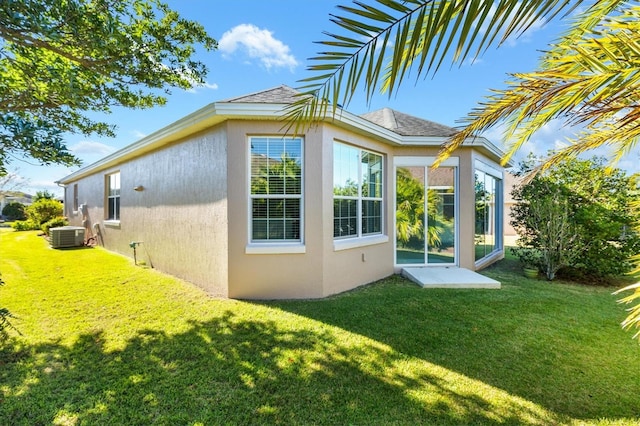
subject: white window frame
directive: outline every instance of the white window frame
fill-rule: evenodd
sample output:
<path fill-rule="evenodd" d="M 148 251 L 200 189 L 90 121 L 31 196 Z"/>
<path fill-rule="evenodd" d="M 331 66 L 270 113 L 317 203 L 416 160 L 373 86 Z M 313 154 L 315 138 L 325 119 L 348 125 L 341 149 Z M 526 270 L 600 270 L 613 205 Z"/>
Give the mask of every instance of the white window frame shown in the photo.
<path fill-rule="evenodd" d="M 372 154 L 380 157 L 381 161 L 381 197 L 362 196 L 362 161 L 358 161 L 357 180 L 357 195 L 353 196 L 348 196 L 334 195 L 332 186 L 332 206 L 335 206 L 335 199 L 352 200 L 356 201 L 356 233 L 352 235 L 338 236 L 333 235 L 334 245 L 334 251 L 388 242 L 388 237 L 385 233 L 386 191 L 385 168 L 385 156 L 381 153 L 343 142 L 335 139 L 332 146 L 333 153 L 335 153 L 335 145 L 341 145 L 356 150 L 358 154 L 358 158 L 362 158 L 362 153 Z M 373 233 L 363 234 L 362 218 L 364 201 L 379 201 L 381 206 L 380 217 L 380 231 Z M 334 171 L 333 172 L 335 177 L 335 167 L 336 161 L 335 154 L 333 156 Z"/>
<path fill-rule="evenodd" d="M 460 161 L 459 157 L 453 156 L 446 159 L 440 163 L 440 167 L 448 167 L 454 169 L 454 224 L 455 242 L 454 263 L 425 263 L 417 264 L 414 266 L 443 267 L 449 267 L 459 265 L 460 261 L 460 243 L 461 241 L 460 228 Z M 427 156 L 399 156 L 394 158 L 393 171 L 393 193 L 391 196 L 394 201 L 394 212 L 396 208 L 397 169 L 400 167 L 425 167 L 427 189 L 428 187 L 428 169 L 435 164 L 437 157 Z M 394 214 L 393 219 L 394 266 L 397 268 L 409 267 L 413 264 L 398 264 L 396 259 L 397 247 L 397 239 L 395 233 L 397 228 L 396 215 Z M 427 207 L 425 196 L 425 212 Z M 425 261 L 427 254 L 425 252 Z"/>
<path fill-rule="evenodd" d="M 120 223 L 121 215 L 121 180 L 120 171 L 118 171 L 105 175 L 105 224 L 112 224 L 116 225 Z M 118 203 L 114 205 L 114 217 L 110 217 L 109 211 L 110 211 L 111 202 Z M 111 184 L 112 182 L 111 177 L 115 177 L 117 183 L 117 187 L 112 188 Z M 112 190 L 117 190 L 117 194 L 112 194 Z M 115 207 L 117 204 L 117 210 Z"/>
<path fill-rule="evenodd" d="M 245 250 L 245 254 L 298 254 L 306 252 L 304 235 L 305 215 L 304 207 L 305 203 L 305 141 L 303 137 L 286 137 L 274 135 L 253 135 L 248 137 L 247 143 L 247 233 L 248 240 Z M 292 140 L 300 140 L 300 163 L 301 171 L 300 194 L 252 194 L 252 140 L 265 138 L 269 139 Z M 295 240 L 253 240 L 253 200 L 258 198 L 291 199 L 299 199 L 300 204 L 299 229 L 299 238 Z"/>

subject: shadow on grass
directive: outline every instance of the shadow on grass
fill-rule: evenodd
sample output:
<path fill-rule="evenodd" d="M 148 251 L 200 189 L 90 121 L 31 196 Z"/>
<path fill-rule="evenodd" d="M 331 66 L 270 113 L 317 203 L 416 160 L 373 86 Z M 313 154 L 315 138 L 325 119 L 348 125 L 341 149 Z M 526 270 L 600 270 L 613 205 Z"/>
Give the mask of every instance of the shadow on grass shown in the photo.
<path fill-rule="evenodd" d="M 261 424 L 270 423 L 293 424 L 420 424 L 522 424 L 525 417 L 535 423 L 548 423 L 550 418 L 542 418 L 519 403 L 503 408 L 505 415 L 496 417 L 487 399 L 454 391 L 443 378 L 423 373 L 416 376 L 400 374 L 397 368 L 389 368 L 393 363 L 403 362 L 404 357 L 375 342 L 370 345 L 352 347 L 338 339 L 330 329 L 317 328 L 288 330 L 269 320 L 243 320 L 228 312 L 219 318 L 205 322 L 191 322 L 187 331 L 173 335 L 151 330 L 141 332 L 121 349 L 107 351 L 102 332 L 82 335 L 71 347 L 57 343 L 32 346 L 6 346 L 0 354 L 0 423 L 15 425 L 66 424 L 184 424 L 198 422 L 206 424 Z M 410 394 L 425 385 L 433 389 L 434 401 L 430 404 L 416 401 Z"/>
<path fill-rule="evenodd" d="M 545 281 L 524 279 L 517 264 L 508 260 L 502 266 L 488 270 L 486 274 L 503 282 L 502 290 L 456 290 L 422 289 L 398 276 L 329 299 L 314 301 L 276 301 L 261 304 L 274 307 L 363 335 L 391 347 L 398 353 L 418 358 L 461 374 L 535 403 L 560 416 L 594 421 L 598 419 L 640 419 L 638 411 L 640 390 L 638 376 L 640 348 L 619 327 L 622 313 L 606 289 L 551 284 Z"/>

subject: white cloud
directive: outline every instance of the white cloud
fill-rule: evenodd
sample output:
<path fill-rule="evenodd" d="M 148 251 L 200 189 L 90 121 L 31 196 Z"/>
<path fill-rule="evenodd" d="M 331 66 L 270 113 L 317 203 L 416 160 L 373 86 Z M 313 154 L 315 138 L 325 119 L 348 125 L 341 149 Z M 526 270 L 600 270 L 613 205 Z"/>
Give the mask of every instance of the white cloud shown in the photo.
<path fill-rule="evenodd" d="M 130 132 L 136 139 L 141 139 L 148 135 L 138 130 L 134 130 Z"/>
<path fill-rule="evenodd" d="M 515 46 L 521 42 L 530 42 L 534 33 L 540 30 L 546 25 L 547 21 L 543 19 L 538 18 L 528 27 L 524 33 L 515 33 L 505 40 L 505 44 L 511 47 Z M 489 14 L 486 21 L 484 22 L 480 28 L 480 32 L 484 34 L 487 30 L 488 24 L 493 18 L 496 12 L 496 7 L 495 4 L 491 6 Z M 511 22 L 515 16 L 515 10 L 513 10 L 505 22 Z M 503 33 L 498 36 L 498 39 L 502 39 Z"/>
<path fill-rule="evenodd" d="M 562 149 L 569 145 L 569 139 L 574 139 L 580 133 L 580 126 L 572 127 L 564 125 L 563 119 L 556 119 L 546 124 L 542 128 L 532 135 L 529 141 L 524 144 L 513 157 L 512 161 L 516 166 L 519 161 L 524 159 L 530 152 L 539 157 L 546 157 L 550 151 Z M 640 172 L 640 153 L 636 152 L 632 152 L 621 159 L 621 160 L 616 166 L 630 174 Z M 506 129 L 506 125 L 500 124 L 481 134 L 495 144 L 504 149 L 506 145 L 504 138 L 504 133 Z M 614 155 L 610 147 L 605 146 L 590 150 L 580 155 L 580 158 L 591 158 L 595 156 L 603 156 L 607 161 L 613 159 Z"/>
<path fill-rule="evenodd" d="M 199 88 L 200 89 L 204 89 L 217 90 L 219 86 L 215 83 L 207 83 L 209 82 L 199 83 L 193 82 L 193 88 L 185 90 L 189 93 L 197 93 Z"/>
<path fill-rule="evenodd" d="M 209 83 L 206 82 L 197 86 L 200 87 L 208 89 L 215 90 L 219 89 L 218 88 L 218 85 L 215 83 Z"/>
<path fill-rule="evenodd" d="M 574 136 L 578 130 L 564 125 L 562 120 L 558 119 L 546 124 L 531 137 L 525 144 L 521 146 L 512 159 L 512 163 L 516 164 L 530 153 L 532 153 L 537 156 L 546 156 L 550 150 L 558 149 L 567 146 L 567 138 Z M 506 124 L 500 124 L 490 129 L 482 135 L 492 142 L 504 149 L 509 144 L 505 138 Z"/>
<path fill-rule="evenodd" d="M 250 24 L 240 24 L 223 34 L 219 41 L 218 48 L 224 55 L 230 56 L 238 51 L 242 52 L 252 59 L 258 59 L 266 69 L 286 67 L 292 70 L 298 65 L 298 62 L 290 52 L 290 48 L 279 40 L 273 37 L 273 33 L 266 29 L 261 29 L 254 25 Z"/>
<path fill-rule="evenodd" d="M 115 151 L 114 147 L 99 142 L 91 141 L 82 141 L 68 148 L 74 154 L 79 156 L 88 154 L 95 155 L 104 155 L 109 154 Z"/>

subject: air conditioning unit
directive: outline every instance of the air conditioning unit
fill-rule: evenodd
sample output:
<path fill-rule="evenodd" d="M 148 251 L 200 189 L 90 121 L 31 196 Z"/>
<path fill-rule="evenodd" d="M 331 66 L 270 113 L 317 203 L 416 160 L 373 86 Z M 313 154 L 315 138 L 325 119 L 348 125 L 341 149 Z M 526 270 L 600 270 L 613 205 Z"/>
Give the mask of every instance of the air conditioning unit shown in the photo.
<path fill-rule="evenodd" d="M 67 226 L 62 227 L 50 228 L 50 243 L 52 248 L 78 247 L 84 244 L 85 229 L 83 227 Z"/>

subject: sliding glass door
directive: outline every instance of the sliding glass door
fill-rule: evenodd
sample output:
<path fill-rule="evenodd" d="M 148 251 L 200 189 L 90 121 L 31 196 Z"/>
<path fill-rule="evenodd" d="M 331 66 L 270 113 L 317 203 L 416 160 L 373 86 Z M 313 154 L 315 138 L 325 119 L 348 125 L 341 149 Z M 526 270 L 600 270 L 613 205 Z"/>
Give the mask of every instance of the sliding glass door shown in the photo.
<path fill-rule="evenodd" d="M 456 255 L 457 251 L 456 218 L 457 205 L 456 186 L 457 165 L 446 165 L 435 168 L 431 167 L 432 158 L 413 157 L 396 159 L 395 175 L 396 181 L 396 265 L 453 265 L 457 263 Z"/>

